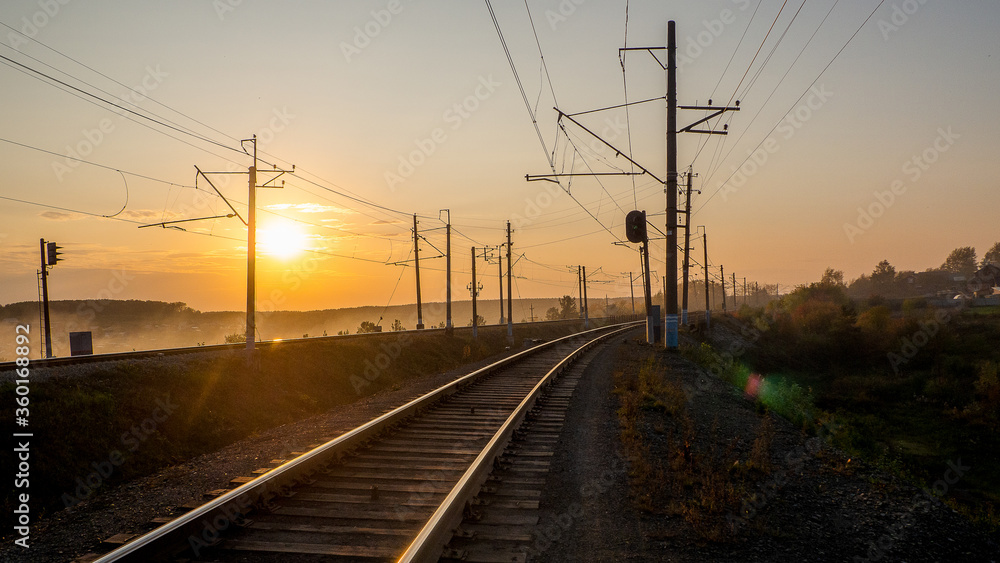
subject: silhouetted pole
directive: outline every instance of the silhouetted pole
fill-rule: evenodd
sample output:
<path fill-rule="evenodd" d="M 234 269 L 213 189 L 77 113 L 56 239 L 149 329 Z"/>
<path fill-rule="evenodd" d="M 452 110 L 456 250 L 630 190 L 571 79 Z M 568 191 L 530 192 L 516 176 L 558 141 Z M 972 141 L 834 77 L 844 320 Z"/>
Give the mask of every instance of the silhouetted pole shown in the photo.
<path fill-rule="evenodd" d="M 40 239 L 41 255 L 41 274 L 44 328 L 44 345 L 45 349 L 43 358 L 49 358 L 53 357 L 52 350 L 50 323 L 50 314 L 47 281 L 47 268 L 46 257 L 47 253 L 46 242 L 44 239 Z"/>
<path fill-rule="evenodd" d="M 681 322 L 684 326 L 688 324 L 689 280 L 690 256 L 690 232 L 692 181 L 692 174 L 690 170 L 687 174 L 687 180 L 685 210 L 685 230 L 684 247 L 682 291 L 682 303 Z"/>
<path fill-rule="evenodd" d="M 473 320 L 472 325 L 473 338 L 478 338 L 478 323 L 477 300 L 478 290 L 476 276 L 476 257 L 475 248 L 473 245 L 472 250 L 472 281 L 470 289 L 472 296 L 472 316 Z"/>
<path fill-rule="evenodd" d="M 453 333 L 452 309 L 452 282 L 451 259 L 451 235 L 450 210 L 446 210 L 448 213 L 448 222 L 446 226 L 446 331 L 449 335 Z"/>
<path fill-rule="evenodd" d="M 255 239 L 256 231 L 255 224 L 256 206 L 255 202 L 257 150 L 256 135 L 254 135 L 254 165 L 249 168 L 249 177 L 248 216 L 247 224 L 248 230 L 247 287 L 246 324 L 246 348 L 248 355 L 247 361 L 251 361 L 255 346 L 255 266 L 256 252 Z"/>
<path fill-rule="evenodd" d="M 500 316 L 499 324 L 503 325 L 505 321 L 504 314 L 503 282 L 503 263 L 502 256 L 500 256 L 500 252 L 502 249 L 502 244 L 498 246 L 498 264 L 499 286 L 499 294 Z"/>
<path fill-rule="evenodd" d="M 634 285 L 634 281 L 631 270 L 629 273 L 630 281 L 630 291 L 633 316 L 636 313 L 635 308 Z"/>
<path fill-rule="evenodd" d="M 666 227 L 665 302 L 665 349 L 676 350 L 679 344 L 678 328 L 677 269 L 677 127 L 676 123 L 677 101 L 676 68 L 676 41 L 675 22 L 671 20 L 668 24 L 667 59 L 667 143 Z"/>
<path fill-rule="evenodd" d="M 652 316 L 652 307 L 651 278 L 649 266 L 649 243 L 647 238 L 642 247 L 642 258 L 646 317 L 646 322 L 647 342 L 651 344 L 655 343 L 655 335 L 654 328 L 655 320 Z"/>
<path fill-rule="evenodd" d="M 582 266 L 583 297 L 584 324 L 584 328 L 587 329 L 589 328 L 589 307 L 587 301 L 587 287 L 586 270 L 585 266 Z"/>
<path fill-rule="evenodd" d="M 711 318 L 710 311 L 710 292 L 709 269 L 708 262 L 707 239 L 707 229 L 703 234 L 704 256 L 704 262 L 705 284 L 706 294 L 705 298 L 706 304 L 706 328 L 710 327 Z"/>
<path fill-rule="evenodd" d="M 510 221 L 507 221 L 507 252 L 506 256 L 507 260 L 507 280 L 508 284 L 507 289 L 507 332 L 508 340 L 512 342 L 513 338 L 512 307 L 512 253 L 511 230 Z"/>
<path fill-rule="evenodd" d="M 724 315 L 727 311 L 726 296 L 726 289 L 725 280 L 724 267 L 720 264 L 720 275 L 722 282 L 722 310 Z"/>
<path fill-rule="evenodd" d="M 420 282 L 419 265 L 419 252 L 417 219 L 417 215 L 413 214 L 413 231 L 414 253 L 414 264 L 415 270 L 416 292 L 417 320 L 416 330 L 420 330 L 424 328 L 422 316 L 422 308 Z"/>

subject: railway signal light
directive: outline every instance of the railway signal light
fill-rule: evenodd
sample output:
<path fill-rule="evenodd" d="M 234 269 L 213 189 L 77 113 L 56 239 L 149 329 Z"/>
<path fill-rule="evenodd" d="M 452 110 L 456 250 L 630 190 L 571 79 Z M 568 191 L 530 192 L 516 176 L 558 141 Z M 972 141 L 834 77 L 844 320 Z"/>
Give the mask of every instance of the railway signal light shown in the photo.
<path fill-rule="evenodd" d="M 62 247 L 57 246 L 55 242 L 49 242 L 46 244 L 47 258 L 46 264 L 49 266 L 54 266 L 59 260 L 59 256 L 63 253 L 58 252 Z"/>
<path fill-rule="evenodd" d="M 633 243 L 644 243 L 647 239 L 646 218 L 645 211 L 633 210 L 627 214 L 625 221 L 626 232 L 626 236 L 629 241 Z"/>

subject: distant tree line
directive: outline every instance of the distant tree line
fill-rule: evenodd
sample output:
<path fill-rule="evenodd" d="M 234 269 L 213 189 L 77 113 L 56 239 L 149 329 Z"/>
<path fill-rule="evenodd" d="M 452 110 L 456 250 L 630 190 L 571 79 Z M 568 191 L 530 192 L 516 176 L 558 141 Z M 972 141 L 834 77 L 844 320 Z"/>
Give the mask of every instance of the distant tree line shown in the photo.
<path fill-rule="evenodd" d="M 975 248 L 970 246 L 956 248 L 946 258 L 940 267 L 918 272 L 911 270 L 898 270 L 887 260 L 880 261 L 870 274 L 864 274 L 846 283 L 843 271 L 827 268 L 820 280 L 820 284 L 844 287 L 848 296 L 858 299 L 863 299 L 872 296 L 880 296 L 888 298 L 901 298 L 927 296 L 952 293 L 966 293 L 969 283 L 980 270 L 991 264 L 1000 268 L 1000 242 L 996 242 L 978 262 Z M 991 290 L 990 286 L 977 289 L 978 294 L 989 294 Z"/>

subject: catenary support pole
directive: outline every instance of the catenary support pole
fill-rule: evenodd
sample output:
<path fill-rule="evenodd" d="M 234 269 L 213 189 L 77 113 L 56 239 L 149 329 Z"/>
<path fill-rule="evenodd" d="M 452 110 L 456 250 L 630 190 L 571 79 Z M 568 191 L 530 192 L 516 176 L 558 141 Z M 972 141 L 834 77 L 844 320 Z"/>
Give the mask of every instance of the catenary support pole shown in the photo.
<path fill-rule="evenodd" d="M 421 331 L 424 327 L 422 315 L 422 307 L 420 281 L 419 260 L 419 240 L 417 215 L 413 214 L 413 232 L 414 254 L 414 265 L 415 271 L 416 293 L 417 322 L 416 329 Z"/>
<path fill-rule="evenodd" d="M 472 296 L 472 330 L 474 339 L 478 338 L 478 320 L 477 301 L 478 289 L 476 275 L 476 257 L 475 248 L 473 245 L 472 250 L 472 283 L 470 288 Z"/>
<path fill-rule="evenodd" d="M 677 120 L 676 49 L 676 37 L 675 22 L 671 20 L 668 24 L 667 53 L 667 126 L 666 137 L 667 153 L 666 194 L 666 252 L 665 275 L 665 349 L 676 350 L 679 344 L 678 325 L 677 274 L 677 165 Z"/>
<path fill-rule="evenodd" d="M 507 221 L 507 246 L 506 248 L 507 270 L 507 336 L 509 342 L 513 342 L 512 300 L 512 255 L 511 226 L 510 221 Z"/>
<path fill-rule="evenodd" d="M 709 264 L 708 266 L 707 232 L 707 229 L 703 234 L 704 258 L 705 291 L 705 304 L 706 328 L 710 327 L 711 320 L 710 297 Z"/>

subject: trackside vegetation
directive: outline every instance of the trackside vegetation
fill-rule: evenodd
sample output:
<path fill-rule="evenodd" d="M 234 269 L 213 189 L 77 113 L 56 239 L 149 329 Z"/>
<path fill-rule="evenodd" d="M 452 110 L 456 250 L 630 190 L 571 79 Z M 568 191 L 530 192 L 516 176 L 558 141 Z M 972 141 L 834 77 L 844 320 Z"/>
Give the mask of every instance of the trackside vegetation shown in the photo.
<path fill-rule="evenodd" d="M 685 354 L 740 389 L 753 389 L 760 404 L 798 424 L 806 431 L 828 435 L 836 446 L 929 490 L 951 461 L 972 468 L 941 499 L 989 531 L 1000 530 L 1000 346 L 1000 307 L 932 307 L 923 299 L 889 300 L 876 296 L 861 300 L 849 298 L 843 284 L 828 281 L 801 287 L 762 308 L 742 307 L 734 317 L 719 318 L 705 342 L 685 348 Z"/>

